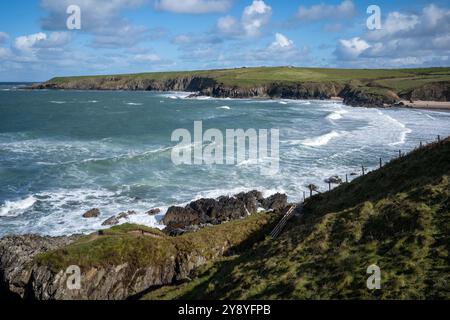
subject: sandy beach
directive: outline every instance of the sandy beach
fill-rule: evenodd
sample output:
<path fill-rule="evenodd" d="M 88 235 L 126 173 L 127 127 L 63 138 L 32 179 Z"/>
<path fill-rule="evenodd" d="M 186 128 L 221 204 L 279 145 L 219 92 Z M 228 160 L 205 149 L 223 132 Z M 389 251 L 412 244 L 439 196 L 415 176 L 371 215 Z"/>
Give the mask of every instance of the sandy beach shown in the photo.
<path fill-rule="evenodd" d="M 405 100 L 403 100 L 399 103 L 403 103 L 405 107 L 411 108 L 424 109 L 430 109 L 443 110 L 450 111 L 450 103 L 449 101 L 445 102 L 433 101 L 420 101 L 420 100 L 412 102 Z"/>

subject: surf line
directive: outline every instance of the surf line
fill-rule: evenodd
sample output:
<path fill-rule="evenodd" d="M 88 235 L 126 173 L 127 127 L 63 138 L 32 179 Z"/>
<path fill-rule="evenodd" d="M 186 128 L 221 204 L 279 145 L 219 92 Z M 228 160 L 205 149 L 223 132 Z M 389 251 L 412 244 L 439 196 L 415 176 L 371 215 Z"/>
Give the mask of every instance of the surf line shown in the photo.
<path fill-rule="evenodd" d="M 213 128 L 207 130 L 203 133 L 203 125 L 202 121 L 194 121 L 194 130 L 193 139 L 190 131 L 186 129 L 178 129 L 173 132 L 170 141 L 179 143 L 172 150 L 172 162 L 176 165 L 238 165 L 242 163 L 247 163 L 264 164 L 259 166 L 262 175 L 274 175 L 278 173 L 280 160 L 279 151 L 279 129 L 230 129 L 226 129 L 224 135 L 221 130 Z"/>

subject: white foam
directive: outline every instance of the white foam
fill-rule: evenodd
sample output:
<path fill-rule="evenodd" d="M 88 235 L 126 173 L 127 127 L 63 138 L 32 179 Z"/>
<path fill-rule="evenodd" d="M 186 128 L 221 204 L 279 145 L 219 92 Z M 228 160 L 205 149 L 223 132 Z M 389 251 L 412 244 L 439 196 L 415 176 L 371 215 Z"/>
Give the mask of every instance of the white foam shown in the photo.
<path fill-rule="evenodd" d="M 339 110 L 334 111 L 327 116 L 327 119 L 332 120 L 339 120 L 343 118 L 343 115 L 347 114 L 349 112 L 343 109 L 341 109 Z"/>
<path fill-rule="evenodd" d="M 32 196 L 27 197 L 27 198 L 14 201 L 6 201 L 4 205 L 0 207 L 0 216 L 7 217 L 14 217 L 18 216 L 22 214 L 28 209 L 30 208 L 36 203 L 37 199 L 33 196 Z"/>
<path fill-rule="evenodd" d="M 50 103 L 55 104 L 65 104 L 68 102 L 66 101 L 50 101 Z"/>
<path fill-rule="evenodd" d="M 161 97 L 162 97 L 174 100 L 183 99 L 185 99 L 191 95 L 196 94 L 193 92 L 186 92 L 170 91 L 172 92 L 168 92 L 161 94 L 158 95 Z"/>
<path fill-rule="evenodd" d="M 222 106 L 220 107 L 216 108 L 218 109 L 231 110 L 231 107 L 227 106 Z"/>
<path fill-rule="evenodd" d="M 316 137 L 303 140 L 301 143 L 302 144 L 306 146 L 315 147 L 327 145 L 331 140 L 340 136 L 340 135 L 337 131 L 333 131 L 326 134 Z"/>
<path fill-rule="evenodd" d="M 131 102 L 127 102 L 126 105 L 135 106 L 141 106 L 144 104 L 142 103 L 137 103 Z"/>

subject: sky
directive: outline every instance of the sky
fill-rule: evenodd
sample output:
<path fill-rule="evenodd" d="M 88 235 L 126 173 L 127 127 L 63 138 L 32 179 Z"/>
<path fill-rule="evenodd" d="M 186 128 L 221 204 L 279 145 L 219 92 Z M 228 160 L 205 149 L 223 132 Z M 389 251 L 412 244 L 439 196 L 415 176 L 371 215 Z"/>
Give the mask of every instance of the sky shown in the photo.
<path fill-rule="evenodd" d="M 20 0 L 22 1 L 0 1 L 0 82 L 15 81 L 42 81 L 58 76 L 133 73 L 159 71 L 190 70 L 261 66 L 286 66 L 356 68 L 389 68 L 450 66 L 450 2 L 446 0 L 425 1 L 385 0 L 332 0 L 328 1 L 316 0 Z M 67 28 L 67 20 L 74 22 L 72 14 L 67 12 L 68 7 L 75 5 L 80 9 L 80 28 Z M 378 5 L 380 24 L 369 29 L 367 21 L 374 22 L 373 11 L 367 12 L 370 5 Z"/>

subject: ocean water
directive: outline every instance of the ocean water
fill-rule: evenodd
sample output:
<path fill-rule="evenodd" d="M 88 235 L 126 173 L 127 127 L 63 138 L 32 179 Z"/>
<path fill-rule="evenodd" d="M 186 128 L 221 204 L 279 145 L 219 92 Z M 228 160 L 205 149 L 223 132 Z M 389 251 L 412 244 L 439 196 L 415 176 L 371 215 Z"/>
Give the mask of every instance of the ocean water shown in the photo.
<path fill-rule="evenodd" d="M 101 223 L 111 216 L 126 210 L 134 210 L 139 212 L 128 221 L 163 228 L 160 222 L 168 206 L 185 204 L 200 197 L 215 197 L 255 189 L 261 190 L 267 195 L 277 192 L 287 193 L 291 201 L 301 200 L 307 183 L 315 183 L 325 190 L 329 187 L 322 181 L 330 176 L 361 171 L 361 165 L 376 169 L 380 157 L 386 161 L 398 155 L 398 150 L 409 151 L 422 142 L 435 140 L 437 135 L 450 136 L 450 113 L 424 110 L 351 108 L 337 102 L 325 101 L 198 99 L 185 99 L 186 93 L 42 91 L 24 91 L 16 84 L 1 84 L 0 89 L 0 235 L 32 233 L 57 236 L 78 233 L 86 233 L 102 228 Z M 280 130 L 280 173 L 275 176 L 262 176 L 257 164 L 245 161 L 235 166 L 208 165 L 194 166 L 175 166 L 171 160 L 171 152 L 176 143 L 170 141 L 174 129 L 185 128 L 193 132 L 193 122 L 203 120 L 203 129 L 268 129 L 275 128 Z M 100 208 L 101 217 L 93 219 L 83 219 L 81 214 L 92 208 Z M 154 218 L 144 212 L 157 207 L 163 212 Z"/>

